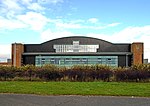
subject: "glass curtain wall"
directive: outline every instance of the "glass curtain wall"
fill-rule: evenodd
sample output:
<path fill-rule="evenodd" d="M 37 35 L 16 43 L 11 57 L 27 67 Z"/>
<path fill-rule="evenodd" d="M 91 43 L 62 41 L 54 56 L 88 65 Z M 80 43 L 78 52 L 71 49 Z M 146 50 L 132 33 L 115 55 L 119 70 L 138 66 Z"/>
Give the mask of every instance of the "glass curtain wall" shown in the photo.
<path fill-rule="evenodd" d="M 118 66 L 118 56 L 36 56 L 35 61 L 35 65 L 37 66 L 41 66 L 47 64 L 53 64 L 61 66 L 68 66 L 79 65 L 83 64 L 84 65 L 89 65 L 100 64 L 112 66 Z"/>

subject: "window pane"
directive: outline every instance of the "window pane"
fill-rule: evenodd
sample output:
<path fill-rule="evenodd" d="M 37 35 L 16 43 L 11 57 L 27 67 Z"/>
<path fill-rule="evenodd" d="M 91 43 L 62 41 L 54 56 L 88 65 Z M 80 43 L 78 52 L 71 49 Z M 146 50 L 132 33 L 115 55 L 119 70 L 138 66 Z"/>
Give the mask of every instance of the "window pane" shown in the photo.
<path fill-rule="evenodd" d="M 112 66 L 118 66 L 118 56 L 36 56 L 35 62 L 36 66 L 41 66 L 45 64 L 54 64 L 62 66 L 69 66 L 67 65 L 71 66 L 81 64 L 91 65 L 92 64 L 102 64 Z"/>

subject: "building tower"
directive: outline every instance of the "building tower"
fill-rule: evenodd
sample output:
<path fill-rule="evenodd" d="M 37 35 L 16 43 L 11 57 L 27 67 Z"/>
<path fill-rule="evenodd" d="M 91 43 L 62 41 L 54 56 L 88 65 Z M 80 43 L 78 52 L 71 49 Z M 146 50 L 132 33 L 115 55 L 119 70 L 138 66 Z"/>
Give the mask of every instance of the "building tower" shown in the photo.
<path fill-rule="evenodd" d="M 143 60 L 144 48 L 144 44 L 141 42 L 136 42 L 132 43 L 131 47 L 131 51 L 133 54 L 133 63 L 132 64 L 134 65 L 139 64 L 143 64 Z"/>
<path fill-rule="evenodd" d="M 22 64 L 22 54 L 24 51 L 24 45 L 20 43 L 13 43 L 12 46 L 12 66 L 20 67 Z"/>

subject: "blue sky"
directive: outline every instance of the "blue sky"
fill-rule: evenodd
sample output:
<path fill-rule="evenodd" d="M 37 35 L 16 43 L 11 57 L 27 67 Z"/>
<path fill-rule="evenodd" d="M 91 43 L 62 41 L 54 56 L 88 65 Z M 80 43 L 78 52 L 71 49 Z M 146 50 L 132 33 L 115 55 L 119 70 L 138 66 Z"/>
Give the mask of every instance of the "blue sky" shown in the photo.
<path fill-rule="evenodd" d="M 97 38 L 109 41 L 113 43 L 125 43 L 140 42 L 144 42 L 144 48 L 145 46 L 144 54 L 144 58 L 148 58 L 150 61 L 150 46 L 149 48 L 150 43 L 149 38 L 150 40 L 150 8 L 149 3 L 150 5 L 150 0 L 0 0 L 0 61 L 4 61 L 7 58 L 11 58 L 11 44 L 15 42 L 19 43 L 32 44 L 41 43 L 52 39 L 57 38 L 68 36 L 88 36 Z"/>

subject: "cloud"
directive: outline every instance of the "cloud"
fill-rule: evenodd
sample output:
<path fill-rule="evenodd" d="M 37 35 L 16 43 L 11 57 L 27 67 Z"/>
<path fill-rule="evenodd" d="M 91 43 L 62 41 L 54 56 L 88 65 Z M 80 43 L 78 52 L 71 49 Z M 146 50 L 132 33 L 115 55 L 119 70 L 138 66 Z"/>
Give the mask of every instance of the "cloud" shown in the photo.
<path fill-rule="evenodd" d="M 39 31 L 42 30 L 47 23 L 48 21 L 49 23 L 49 19 L 42 15 L 42 14 L 34 12 L 28 12 L 24 15 L 21 15 L 17 16 L 17 19 L 21 21 L 27 25 L 29 25 L 27 26 L 33 30 Z"/>
<path fill-rule="evenodd" d="M 12 10 L 10 9 L 17 10 L 21 10 L 22 9 L 17 2 L 19 1 L 17 0 L 2 0 L 3 9 L 4 8 L 8 9 L 6 10 Z"/>
<path fill-rule="evenodd" d="M 136 41 L 141 41 L 141 37 L 142 38 L 144 35 L 145 37 L 150 35 L 150 25 L 146 26 L 138 27 L 128 27 L 120 31 L 113 34 L 113 36 L 115 40 L 115 41 L 120 42 L 124 41 L 129 42 L 133 42 L 133 40 Z M 144 42 L 146 39 L 143 39 L 142 41 Z"/>
<path fill-rule="evenodd" d="M 6 19 L 2 17 L 0 17 L 0 28 L 3 29 L 13 29 L 24 28 L 28 28 L 32 30 L 39 31 L 43 30 L 43 29 L 48 22 L 50 22 L 50 19 L 49 19 L 43 15 L 39 13 L 33 12 L 28 12 L 24 15 L 20 15 L 16 16 L 16 19 Z"/>
<path fill-rule="evenodd" d="M 114 27 L 119 25 L 121 23 L 112 23 L 107 25 L 109 27 Z"/>
<path fill-rule="evenodd" d="M 98 21 L 98 19 L 96 18 L 92 18 L 88 19 L 88 22 L 93 23 L 97 23 Z"/>
<path fill-rule="evenodd" d="M 42 10 L 46 9 L 37 3 L 31 3 L 33 4 L 29 4 L 27 8 L 35 11 L 44 11 Z"/>
<path fill-rule="evenodd" d="M 19 0 L 23 3 L 21 4 L 28 5 L 33 2 L 31 1 L 33 0 Z"/>
<path fill-rule="evenodd" d="M 3 0 L 1 1 L 0 2 L 0 21 L 0 28 L 3 29 L 13 29 L 24 28 L 28 28 L 32 30 L 41 31 L 47 25 L 48 25 L 51 19 L 46 17 L 44 11 L 49 8 L 47 6 L 48 5 L 60 3 L 62 3 L 65 1 L 61 0 Z M 44 6 L 45 4 L 43 3 L 47 3 L 46 4 L 45 8 Z M 55 19 L 53 22 L 54 23 Z"/>
<path fill-rule="evenodd" d="M 33 0 L 21 0 L 21 4 L 22 2 L 23 6 L 24 4 L 27 9 L 36 11 L 37 12 L 42 11 L 46 10 L 44 9 L 46 8 L 39 3 Z"/>
<path fill-rule="evenodd" d="M 62 31 L 54 32 L 49 29 L 46 30 L 41 33 L 41 40 L 42 42 L 53 39 L 62 37 L 73 36 L 82 36 L 82 34 L 75 34 L 71 32 L 67 31 Z"/>
<path fill-rule="evenodd" d="M 20 21 L 11 19 L 12 20 L 6 19 L 5 19 L 2 17 L 0 17 L 0 29 L 9 29 L 10 30 L 20 28 L 24 28 L 28 26 Z"/>
<path fill-rule="evenodd" d="M 56 23 L 56 27 L 59 27 L 69 29 L 77 29 L 82 28 L 84 27 L 80 25 L 82 24 L 78 24 L 68 23 L 64 23 L 60 22 L 62 23 Z"/>
<path fill-rule="evenodd" d="M 24 7 L 22 6 L 20 6 L 20 3 L 19 5 L 18 0 L 1 0 L 0 3 L 0 12 L 1 16 L 3 16 L 7 18 L 11 18 L 16 16 L 14 15 L 21 13 L 24 9 Z"/>
<path fill-rule="evenodd" d="M 66 22 L 65 22 L 62 20 L 58 21 L 55 21 L 55 24 L 57 28 L 72 29 L 88 29 L 95 30 L 106 29 L 106 28 L 118 26 L 120 23 L 113 23 L 104 25 L 100 25 L 100 24 L 97 20 L 97 23 L 98 24 L 92 25 L 87 22 L 90 20 L 73 20 Z M 96 21 L 94 21 L 93 17 L 91 20 L 93 19 L 93 22 L 91 21 L 92 23 L 96 22 Z"/>
<path fill-rule="evenodd" d="M 65 1 L 63 0 L 38 0 L 38 3 L 43 4 L 52 4 L 63 3 Z"/>
<path fill-rule="evenodd" d="M 42 12 L 40 13 L 45 12 L 43 11 L 47 9 L 48 10 L 54 9 L 51 6 L 52 4 L 56 6 L 54 7 L 58 7 L 56 8 L 60 7 L 60 5 L 58 6 L 56 5 L 64 2 L 64 0 L 1 0 L 0 3 L 0 14 L 3 15 L 8 18 L 10 18 L 6 16 L 12 16 L 12 12 L 13 13 L 13 17 L 15 17 L 15 15 L 20 15 L 26 13 L 24 12 L 28 12 L 32 10 L 33 11 L 38 12 Z M 7 15 L 10 14 L 11 11 L 11 15 Z"/>
<path fill-rule="evenodd" d="M 118 23 L 113 23 L 104 25 L 100 25 L 97 21 L 97 23 L 98 24 L 92 25 L 88 23 L 89 20 L 93 23 L 94 21 L 95 23 L 97 19 L 98 21 L 98 19 L 93 18 L 86 20 L 76 19 L 78 20 L 72 20 L 66 21 L 62 19 L 52 19 L 48 18 L 41 13 L 37 12 L 27 12 L 24 14 L 20 15 L 16 15 L 15 18 L 6 19 L 5 20 L 3 16 L 2 18 L 1 16 L 0 21 L 2 24 L 0 27 L 4 27 L 5 29 L 9 28 L 8 29 L 27 28 L 31 28 L 29 29 L 39 31 L 43 30 L 43 29 L 46 25 L 50 25 L 51 23 L 55 26 L 52 28 L 59 29 L 65 29 L 63 30 L 70 29 L 81 29 L 79 30 L 85 29 L 96 30 L 105 29 L 110 27 L 114 27 L 120 24 Z M 30 8 L 34 9 L 39 8 L 39 12 L 41 8 L 42 11 L 42 7 L 38 7 L 38 5 L 34 7 L 34 4 L 33 7 Z M 13 12 L 12 13 L 13 15 Z"/>
<path fill-rule="evenodd" d="M 62 3 L 65 1 L 63 0 L 3 0 L 5 1 L 0 1 L 2 2 L 2 6 L 0 6 L 0 9 L 2 9 L 2 12 L 0 12 L 4 14 L 4 16 L 2 15 L 0 16 L 4 19 L 0 19 L 0 23 L 1 21 L 2 25 L 0 25 L 1 28 L 8 29 L 26 28 L 30 28 L 32 30 L 41 31 L 47 25 L 53 24 L 55 29 L 86 29 L 97 30 L 104 29 L 109 27 L 113 27 L 119 25 L 118 23 L 114 23 L 106 25 L 100 25 L 97 18 L 92 18 L 85 20 L 78 20 L 80 19 L 68 21 L 67 22 L 62 19 L 59 19 L 62 21 L 54 20 L 56 19 L 51 19 L 46 17 L 44 12 L 47 8 L 48 10 L 47 6 L 53 4 Z M 47 5 L 44 7 L 45 3 Z M 13 5 L 10 5 L 11 4 Z"/>
<path fill-rule="evenodd" d="M 7 61 L 5 60 L 11 58 L 10 54 L 11 52 L 11 45 L 4 44 L 0 44 L 0 50 L 4 51 L 2 52 L 0 52 L 0 62 L 2 62 Z"/>
<path fill-rule="evenodd" d="M 11 45 L 7 44 L 0 44 L 0 50 L 4 51 L 3 52 L 2 51 L 0 55 L 5 54 L 9 54 L 11 51 Z"/>

